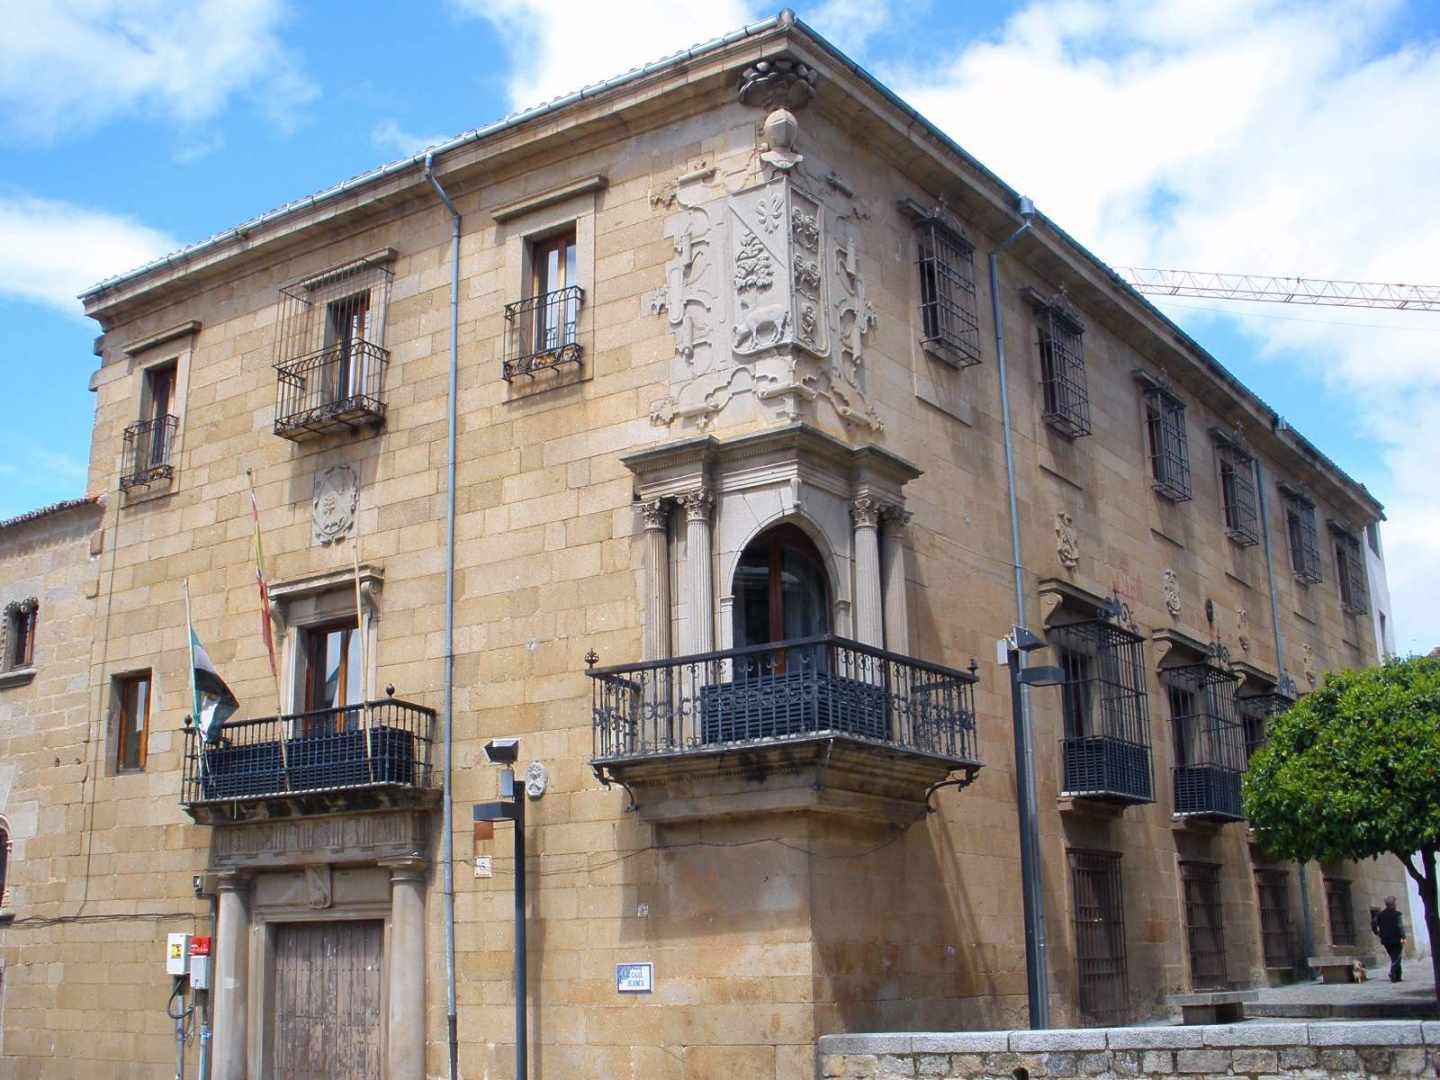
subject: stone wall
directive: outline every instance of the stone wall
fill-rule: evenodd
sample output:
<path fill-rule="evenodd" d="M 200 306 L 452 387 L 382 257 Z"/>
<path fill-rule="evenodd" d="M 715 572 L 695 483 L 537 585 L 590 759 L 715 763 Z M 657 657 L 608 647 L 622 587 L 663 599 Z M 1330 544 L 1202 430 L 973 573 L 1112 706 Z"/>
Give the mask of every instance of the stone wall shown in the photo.
<path fill-rule="evenodd" d="M 1343 1075 L 1376 1077 L 1433 1076 L 1440 1067 L 1440 1022 L 1373 1022 L 1269 1024 L 920 1034 L 872 1034 L 823 1037 L 817 1046 L 817 1075 L 825 1080 L 899 1080 L 903 1078 L 994 1078 L 1005 1080 L 1178 1076 L 1312 1077 Z"/>

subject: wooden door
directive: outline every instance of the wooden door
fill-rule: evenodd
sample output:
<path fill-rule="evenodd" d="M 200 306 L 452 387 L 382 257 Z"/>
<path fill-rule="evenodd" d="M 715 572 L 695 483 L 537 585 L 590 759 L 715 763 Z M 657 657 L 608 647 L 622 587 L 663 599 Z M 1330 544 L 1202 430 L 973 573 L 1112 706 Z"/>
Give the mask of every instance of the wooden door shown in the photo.
<path fill-rule="evenodd" d="M 280 924 L 275 939 L 272 1060 L 275 1080 L 358 1080 L 383 1076 L 381 1028 L 383 924 L 379 921 L 349 921 L 341 922 Z"/>

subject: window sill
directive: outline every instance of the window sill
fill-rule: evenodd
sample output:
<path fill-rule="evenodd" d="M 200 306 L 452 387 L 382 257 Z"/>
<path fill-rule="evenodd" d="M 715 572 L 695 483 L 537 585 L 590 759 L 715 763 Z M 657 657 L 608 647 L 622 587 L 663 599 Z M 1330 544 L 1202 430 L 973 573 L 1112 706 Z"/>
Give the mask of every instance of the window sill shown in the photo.
<path fill-rule="evenodd" d="M 1258 538 L 1232 530 L 1227 530 L 1227 536 L 1230 541 L 1238 547 L 1245 548 L 1256 546 L 1259 542 Z"/>
<path fill-rule="evenodd" d="M 978 353 L 972 356 L 964 350 L 939 339 L 921 339 L 920 345 L 923 352 L 928 356 L 957 370 L 979 365 L 983 361 Z"/>
<path fill-rule="evenodd" d="M 23 685 L 32 681 L 37 673 L 37 669 L 33 665 L 23 668 L 14 669 L 0 673 L 0 689 Z"/>
<path fill-rule="evenodd" d="M 1192 501 L 1192 493 L 1158 482 L 1152 482 L 1152 490 L 1163 499 L 1173 504 L 1177 504 Z"/>

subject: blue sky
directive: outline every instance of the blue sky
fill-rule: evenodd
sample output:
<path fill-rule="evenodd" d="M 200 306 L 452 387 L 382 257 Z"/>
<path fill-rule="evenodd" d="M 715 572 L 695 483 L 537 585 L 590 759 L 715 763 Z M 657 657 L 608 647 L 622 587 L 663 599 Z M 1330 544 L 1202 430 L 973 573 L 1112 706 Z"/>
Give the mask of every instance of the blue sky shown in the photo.
<path fill-rule="evenodd" d="M 0 48 L 0 340 L 14 400 L 0 438 L 0 518 L 83 491 L 93 399 L 86 389 L 97 327 L 80 316 L 74 293 L 108 275 L 455 133 L 771 13 L 744 0 L 578 3 L 567 0 L 440 0 L 427 4 L 304 4 L 275 0 L 29 0 L 8 13 Z M 797 10 L 1110 263 L 1435 283 L 1440 221 L 1432 191 L 1440 169 L 1432 118 L 1440 108 L 1440 6 L 1426 0 L 1292 3 L 1276 0 L 1044 0 L 1004 4 L 831 0 Z M 1388 504 L 1387 547 L 1402 647 L 1428 648 L 1440 640 L 1440 593 L 1429 570 L 1440 560 L 1440 514 L 1429 494 L 1440 455 L 1429 445 L 1440 419 L 1440 316 L 1178 301 L 1165 309 L 1284 416 Z"/>

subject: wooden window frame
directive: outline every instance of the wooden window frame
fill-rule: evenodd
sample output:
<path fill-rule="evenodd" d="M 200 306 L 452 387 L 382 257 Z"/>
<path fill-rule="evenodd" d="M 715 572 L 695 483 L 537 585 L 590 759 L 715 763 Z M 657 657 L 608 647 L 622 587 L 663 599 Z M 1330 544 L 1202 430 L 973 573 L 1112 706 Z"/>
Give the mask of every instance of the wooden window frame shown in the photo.
<path fill-rule="evenodd" d="M 39 603 L 34 596 L 23 600 L 12 601 L 3 609 L 3 625 L 0 629 L 0 645 L 4 648 L 0 658 L 0 673 L 26 670 L 33 667 Z"/>
<path fill-rule="evenodd" d="M 145 771 L 148 761 L 148 739 L 152 725 L 154 689 L 153 670 L 116 676 L 114 680 L 115 726 L 114 768 L 116 773 L 132 773 Z M 142 682 L 146 685 L 143 716 L 137 733 L 136 762 L 132 764 L 126 761 L 127 733 L 131 730 L 132 704 L 130 689 Z"/>

